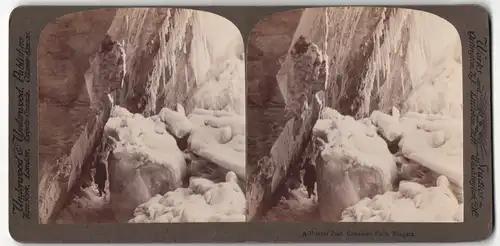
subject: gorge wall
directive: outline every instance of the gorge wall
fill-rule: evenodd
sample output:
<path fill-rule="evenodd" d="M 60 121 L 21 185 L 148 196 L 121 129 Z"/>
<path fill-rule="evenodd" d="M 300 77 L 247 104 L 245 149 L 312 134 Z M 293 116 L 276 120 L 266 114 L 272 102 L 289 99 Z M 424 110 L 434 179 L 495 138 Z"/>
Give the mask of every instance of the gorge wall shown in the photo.
<path fill-rule="evenodd" d="M 72 188 L 80 185 L 78 180 L 89 161 L 95 154 L 96 149 L 101 142 L 102 133 L 109 116 L 109 107 L 106 114 L 93 112 L 89 95 L 93 90 L 86 88 L 87 84 L 98 87 L 100 83 L 86 83 L 85 74 L 91 65 L 93 55 L 98 52 L 101 42 L 107 34 L 115 41 L 123 46 L 125 53 L 126 72 L 122 88 L 114 92 L 109 106 L 118 105 L 133 113 L 139 113 L 145 116 L 156 115 L 165 107 L 175 109 L 178 103 L 185 108 L 185 114 L 189 114 L 196 107 L 213 110 L 223 110 L 242 115 L 245 111 L 243 73 L 244 69 L 242 37 L 236 27 L 225 19 L 211 13 L 186 9 L 148 8 L 129 8 L 113 9 L 109 8 L 67 14 L 48 24 L 41 34 L 38 52 L 39 100 L 40 149 L 39 154 L 40 171 L 39 202 L 39 216 L 42 223 L 54 222 L 60 210 L 67 205 Z M 210 88 L 202 87 L 209 84 Z M 223 32 L 225 38 L 220 38 Z M 234 74 L 240 77 L 235 79 Z"/>

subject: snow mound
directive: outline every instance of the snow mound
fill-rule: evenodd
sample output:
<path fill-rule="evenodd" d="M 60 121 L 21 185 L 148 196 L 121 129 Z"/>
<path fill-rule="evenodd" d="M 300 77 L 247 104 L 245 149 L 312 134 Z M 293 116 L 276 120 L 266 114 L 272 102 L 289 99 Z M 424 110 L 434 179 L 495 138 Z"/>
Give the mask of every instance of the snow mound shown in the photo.
<path fill-rule="evenodd" d="M 182 186 L 182 179 L 187 175 L 187 168 L 184 156 L 177 144 L 175 138 L 166 131 L 166 126 L 159 117 L 145 117 L 140 114 L 127 113 L 126 109 L 120 108 L 115 108 L 115 115 L 122 116 L 110 118 L 105 127 L 105 135 L 112 137 L 117 143 L 115 148 L 111 151 L 108 163 L 110 198 L 110 204 L 115 213 L 118 220 L 128 220 L 134 208 L 148 200 L 156 194 L 161 194 L 168 191 L 176 189 Z"/>
<path fill-rule="evenodd" d="M 173 191 L 167 192 L 164 196 L 157 195 L 146 202 L 138 206 L 134 212 L 134 218 L 128 221 L 131 223 L 161 223 L 196 222 L 245 222 L 246 201 L 244 193 L 238 185 L 235 173 L 229 171 L 226 175 L 226 182 L 216 183 L 204 178 L 191 178 L 190 183 L 188 188 L 179 188 Z"/>
<path fill-rule="evenodd" d="M 396 166 L 393 156 L 388 149 L 386 141 L 378 135 L 375 127 L 361 120 L 357 122 L 353 117 L 340 115 L 336 110 L 329 108 L 325 108 L 321 114 L 321 118 L 315 126 L 313 132 L 318 136 L 326 136 L 327 144 L 323 146 L 324 150 L 320 153 L 323 161 L 332 165 L 342 165 L 344 170 L 357 166 L 362 166 L 372 168 L 381 172 L 383 179 L 383 184 L 381 184 L 384 190 L 390 189 L 393 179 L 397 173 Z"/>
<path fill-rule="evenodd" d="M 341 222 L 427 222 L 463 222 L 463 204 L 459 204 L 451 190 L 449 182 L 445 176 L 440 176 L 437 181 L 437 186 L 428 188 L 418 183 L 406 181 L 402 181 L 398 192 L 387 192 L 382 195 L 377 195 L 372 199 L 366 197 L 353 206 L 349 207 L 343 211 Z"/>
<path fill-rule="evenodd" d="M 316 165 L 318 175 L 317 182 L 319 213 L 322 219 L 326 221 L 336 221 L 340 219 L 341 212 L 346 208 L 355 204 L 365 197 L 371 197 L 393 189 L 393 182 L 397 176 L 397 167 L 394 157 L 389 150 L 386 141 L 377 134 L 376 128 L 369 119 L 357 120 L 349 116 L 344 116 L 334 109 L 326 108 L 320 113 L 320 119 L 313 129 L 313 134 L 323 143 L 319 161 Z"/>

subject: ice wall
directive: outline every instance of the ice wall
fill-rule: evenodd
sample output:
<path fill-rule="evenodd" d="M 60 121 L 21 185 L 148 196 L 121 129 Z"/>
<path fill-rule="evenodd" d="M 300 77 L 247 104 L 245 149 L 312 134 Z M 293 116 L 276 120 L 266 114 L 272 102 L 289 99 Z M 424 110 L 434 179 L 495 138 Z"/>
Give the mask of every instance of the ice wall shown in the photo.
<path fill-rule="evenodd" d="M 387 112 L 395 105 L 404 112 L 411 111 L 448 115 L 461 118 L 462 102 L 461 44 L 458 33 L 451 23 L 440 17 L 426 12 L 407 9 L 352 7 L 333 8 L 309 8 L 304 11 L 293 38 L 294 42 L 301 34 L 319 46 L 329 58 L 329 76 L 327 88 L 327 105 L 338 109 L 341 113 L 355 116 L 359 118 L 368 116 L 370 112 L 377 109 Z M 286 82 L 289 75 L 281 71 L 278 75 L 282 92 L 288 98 L 290 89 L 293 85 Z"/>
<path fill-rule="evenodd" d="M 132 69 L 136 68 L 136 72 L 132 71 L 126 81 L 126 87 L 120 97 L 120 104 L 133 112 L 149 115 L 157 114 L 163 106 L 174 108 L 177 103 L 181 103 L 189 113 L 195 106 L 190 101 L 202 85 L 208 83 L 213 84 L 220 81 L 217 85 L 217 91 L 198 100 L 206 108 L 217 109 L 226 109 L 232 111 L 242 111 L 240 106 L 235 110 L 232 105 L 214 105 L 215 102 L 209 100 L 221 93 L 241 93 L 242 90 L 229 90 L 230 87 L 243 87 L 244 82 L 242 78 L 244 70 L 240 69 L 244 64 L 242 56 L 243 50 L 243 40 L 236 26 L 226 19 L 218 15 L 204 11 L 190 10 L 134 8 L 119 10 L 108 32 L 117 40 L 123 40 L 126 46 L 128 62 Z M 231 78 L 220 78 L 221 70 L 231 70 Z M 151 72 L 144 74 L 143 70 Z M 228 59 L 231 67 L 228 67 Z"/>

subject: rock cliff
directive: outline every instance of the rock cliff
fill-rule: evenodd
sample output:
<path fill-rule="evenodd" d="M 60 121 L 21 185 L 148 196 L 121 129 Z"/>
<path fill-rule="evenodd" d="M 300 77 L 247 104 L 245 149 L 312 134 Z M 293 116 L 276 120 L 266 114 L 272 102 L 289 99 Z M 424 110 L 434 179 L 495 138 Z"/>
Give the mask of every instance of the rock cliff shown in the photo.
<path fill-rule="evenodd" d="M 252 155 L 260 154 L 259 159 L 250 159 L 251 164 L 247 167 L 250 176 L 247 181 L 248 191 L 248 219 L 252 220 L 259 217 L 273 202 L 272 194 L 283 189 L 284 182 L 289 175 L 296 175 L 302 164 L 302 154 L 307 146 L 312 135 L 312 130 L 321 109 L 321 104 L 316 94 L 324 86 L 326 77 L 325 68 L 326 64 L 317 46 L 301 36 L 294 43 L 282 66 L 280 71 L 286 70 L 290 75 L 287 86 L 292 89 L 286 94 L 279 89 L 279 80 L 275 80 L 275 88 L 273 97 L 281 101 L 281 106 L 276 106 L 273 101 L 265 102 L 264 107 L 252 106 L 255 113 L 249 116 L 255 118 L 259 114 L 264 115 L 258 119 L 269 119 L 267 128 L 271 127 L 270 131 L 277 133 L 277 137 L 266 135 L 262 136 L 263 126 L 256 124 L 249 126 L 249 141 L 256 141 L 258 146 L 262 144 L 262 140 L 259 141 L 259 134 L 264 142 L 271 145 L 270 149 L 261 151 L 252 149 Z"/>

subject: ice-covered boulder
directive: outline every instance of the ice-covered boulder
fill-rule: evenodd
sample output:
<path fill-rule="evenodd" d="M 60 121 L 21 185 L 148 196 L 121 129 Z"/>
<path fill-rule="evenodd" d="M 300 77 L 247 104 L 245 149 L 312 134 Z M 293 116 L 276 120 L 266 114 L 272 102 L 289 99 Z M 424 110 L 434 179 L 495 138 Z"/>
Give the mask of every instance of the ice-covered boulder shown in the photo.
<path fill-rule="evenodd" d="M 186 165 L 183 153 L 178 147 L 175 139 L 166 130 L 165 124 L 157 118 L 146 118 L 139 114 L 127 114 L 124 109 L 115 110 L 115 115 L 122 115 L 118 117 L 114 117 L 109 119 L 105 129 L 105 134 L 114 138 L 117 142 L 116 148 L 112 150 L 108 161 L 110 189 L 110 204 L 116 215 L 117 220 L 121 221 L 129 219 L 134 209 L 139 205 L 147 201 L 157 194 L 161 194 L 181 187 L 183 178 L 186 174 Z"/>
<path fill-rule="evenodd" d="M 404 128 L 402 138 L 399 144 L 402 154 L 407 158 L 422 165 L 435 172 L 444 175 L 455 185 L 459 187 L 463 187 L 463 124 L 461 120 L 443 116 L 435 115 L 412 113 L 406 113 L 401 119 L 401 123 Z"/>
<path fill-rule="evenodd" d="M 188 135 L 192 131 L 193 125 L 191 121 L 186 117 L 184 108 L 179 104 L 177 106 L 177 111 L 172 110 L 168 108 L 162 108 L 158 115 L 162 122 L 165 123 L 167 131 L 177 138 L 180 139 Z"/>
<path fill-rule="evenodd" d="M 216 183 L 204 178 L 191 178 L 190 183 L 188 188 L 181 188 L 168 192 L 164 196 L 157 195 L 146 202 L 138 206 L 133 213 L 134 217 L 128 223 L 165 223 L 188 222 L 245 222 L 246 201 L 244 193 L 238 185 L 236 176 L 234 172 L 228 172 L 226 175 L 226 182 Z"/>
<path fill-rule="evenodd" d="M 387 192 L 381 195 L 377 195 L 373 199 L 365 198 L 356 204 L 344 210 L 342 214 L 341 222 L 427 222 L 463 222 L 463 204 L 459 204 L 456 198 L 450 189 L 450 184 L 448 180 L 445 176 L 440 176 L 437 181 L 437 186 L 427 188 L 420 184 L 413 182 L 405 181 L 401 183 L 398 192 Z"/>
<path fill-rule="evenodd" d="M 393 115 L 388 115 L 376 110 L 371 113 L 370 119 L 373 125 L 377 127 L 382 135 L 386 140 L 391 142 L 396 140 L 401 137 L 403 131 L 401 126 L 399 116 L 398 118 L 399 113 L 397 109 L 393 109 Z"/>
<path fill-rule="evenodd" d="M 344 116 L 332 109 L 327 108 L 322 112 L 321 119 L 315 128 L 315 135 L 326 136 L 326 143 L 322 146 L 321 157 L 316 163 L 317 171 L 318 199 L 320 216 L 324 221 L 337 221 L 342 210 L 356 203 L 361 199 L 383 193 L 392 189 L 392 184 L 397 172 L 396 164 L 392 155 L 389 151 L 386 143 L 376 132 L 373 126 L 362 121 L 357 121 L 349 116 Z"/>
<path fill-rule="evenodd" d="M 450 180 L 452 188 L 455 193 L 461 200 L 463 183 L 463 125 L 461 120 L 445 116 L 440 115 L 409 112 L 402 114 L 396 108 L 392 108 L 392 116 L 378 111 L 372 112 L 370 119 L 371 123 L 377 128 L 377 132 L 387 141 L 390 149 L 395 147 L 398 157 L 405 157 L 404 165 L 413 170 L 400 170 L 406 174 L 410 173 L 415 174 L 421 170 L 429 170 L 432 174 L 425 177 L 422 182 L 416 181 L 421 184 L 434 183 L 439 175 L 444 175 Z"/>
<path fill-rule="evenodd" d="M 244 117 L 232 113 L 221 111 L 215 111 L 200 109 L 195 109 L 188 117 L 191 122 L 195 125 L 188 140 L 188 147 L 191 152 L 207 160 L 235 173 L 239 177 L 245 179 L 245 129 L 244 127 L 245 121 Z"/>

